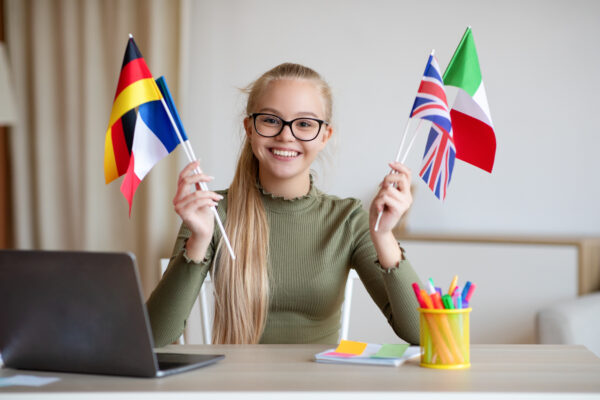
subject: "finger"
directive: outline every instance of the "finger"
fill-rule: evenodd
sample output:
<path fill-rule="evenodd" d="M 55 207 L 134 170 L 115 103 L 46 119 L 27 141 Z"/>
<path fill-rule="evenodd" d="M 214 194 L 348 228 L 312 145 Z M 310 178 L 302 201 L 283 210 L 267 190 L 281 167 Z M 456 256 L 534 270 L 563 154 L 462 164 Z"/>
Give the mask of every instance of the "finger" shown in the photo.
<path fill-rule="evenodd" d="M 210 198 L 218 202 L 224 197 L 214 192 L 210 191 L 203 191 L 199 190 L 199 191 L 177 193 L 173 200 L 173 205 L 176 206 L 179 204 L 184 204 L 192 201 L 197 198 Z"/>
<path fill-rule="evenodd" d="M 201 190 L 200 183 L 205 182 L 210 182 L 215 178 L 202 173 L 200 174 L 195 174 L 182 177 L 178 183 L 177 192 L 176 197 L 181 197 L 191 192 L 193 192 L 192 188 L 196 188 L 197 190 Z"/>
<path fill-rule="evenodd" d="M 410 178 L 405 175 L 401 175 L 403 176 L 400 176 L 396 184 L 393 188 L 400 192 L 404 193 L 408 192 L 409 194 L 411 191 L 411 187 Z"/>
<path fill-rule="evenodd" d="M 175 198 L 173 202 L 175 206 L 184 206 L 189 203 L 194 201 L 197 199 L 202 199 L 207 198 L 211 199 L 216 202 L 217 202 L 223 199 L 223 196 L 215 192 L 211 191 L 195 191 L 179 198 Z"/>
<path fill-rule="evenodd" d="M 382 183 L 382 188 L 387 188 L 392 185 L 396 188 L 401 191 L 409 191 L 411 186 L 410 182 L 410 177 L 404 173 L 398 173 L 392 174 L 387 176 L 384 180 L 383 185 Z"/>
<path fill-rule="evenodd" d="M 399 212 L 404 212 L 412 203 L 412 196 L 410 192 L 402 192 L 398 190 L 393 188 L 389 188 L 380 192 L 374 201 L 377 206 L 379 211 L 387 209 L 395 210 Z"/>
<path fill-rule="evenodd" d="M 198 182 L 207 182 L 214 179 L 214 177 L 207 175 L 203 173 L 193 173 L 188 175 L 180 177 L 177 183 L 179 185 L 177 186 L 186 185 L 193 185 Z"/>
<path fill-rule="evenodd" d="M 381 185 L 381 187 L 386 188 L 392 185 L 396 185 L 398 184 L 407 178 L 405 174 L 399 173 L 394 173 L 386 176 L 383 181 Z"/>
<path fill-rule="evenodd" d="M 194 161 L 187 164 L 180 173 L 178 179 L 178 181 L 182 179 L 184 177 L 192 174 L 193 170 L 197 168 L 199 169 L 199 163 L 198 161 Z"/>
<path fill-rule="evenodd" d="M 410 176 L 411 175 L 411 171 L 408 167 L 403 164 L 399 162 L 392 162 L 390 163 L 389 164 L 390 168 L 399 173 L 404 173 Z"/>
<path fill-rule="evenodd" d="M 389 186 L 385 188 L 382 188 L 381 193 L 381 195 L 387 196 L 391 196 L 393 198 L 400 198 L 404 192 L 400 187 L 402 185 L 402 182 L 399 183 L 400 186 L 398 187 L 393 186 Z"/>
<path fill-rule="evenodd" d="M 183 181 L 183 179 L 187 176 L 193 175 L 193 172 L 195 168 L 199 168 L 199 164 L 196 160 L 187 164 L 180 173 L 178 177 L 177 183 L 178 187 L 180 186 Z"/>
<path fill-rule="evenodd" d="M 199 182 L 208 182 L 213 181 L 214 177 L 207 175 L 203 173 L 195 174 L 195 173 L 184 177 L 180 180 L 180 184 L 185 185 L 192 185 Z"/>
<path fill-rule="evenodd" d="M 386 200 L 388 196 L 384 192 L 380 192 L 373 200 L 373 206 L 374 206 L 377 213 L 383 212 L 385 210 L 386 204 Z"/>
<path fill-rule="evenodd" d="M 398 180 L 395 185 L 391 186 L 386 186 L 381 188 L 380 193 L 386 193 L 395 196 L 410 196 L 412 193 L 410 183 L 406 177 Z"/>
<path fill-rule="evenodd" d="M 213 198 L 195 198 L 191 200 L 186 202 L 178 203 L 174 208 L 177 214 L 178 214 L 183 218 L 194 213 L 203 208 L 216 206 L 219 204 Z"/>

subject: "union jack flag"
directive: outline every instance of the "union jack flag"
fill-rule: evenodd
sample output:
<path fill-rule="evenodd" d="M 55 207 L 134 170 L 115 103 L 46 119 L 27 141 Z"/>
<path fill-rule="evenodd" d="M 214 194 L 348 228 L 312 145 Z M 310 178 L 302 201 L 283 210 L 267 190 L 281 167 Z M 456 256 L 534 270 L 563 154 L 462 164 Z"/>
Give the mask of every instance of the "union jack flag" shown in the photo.
<path fill-rule="evenodd" d="M 450 132 L 445 131 L 442 127 L 434 123 L 430 130 L 423 158 L 423 163 L 419 174 L 439 200 L 443 200 L 446 198 L 447 188 L 451 179 L 456 153 L 456 149 Z"/>
<path fill-rule="evenodd" d="M 419 174 L 440 201 L 445 199 L 448 186 L 450 182 L 455 160 L 456 150 L 453 138 L 451 120 L 442 78 L 437 60 L 432 54 L 429 58 L 424 73 L 410 116 L 412 118 L 419 118 L 431 121 L 432 125 L 428 138 L 423 158 L 423 163 Z"/>

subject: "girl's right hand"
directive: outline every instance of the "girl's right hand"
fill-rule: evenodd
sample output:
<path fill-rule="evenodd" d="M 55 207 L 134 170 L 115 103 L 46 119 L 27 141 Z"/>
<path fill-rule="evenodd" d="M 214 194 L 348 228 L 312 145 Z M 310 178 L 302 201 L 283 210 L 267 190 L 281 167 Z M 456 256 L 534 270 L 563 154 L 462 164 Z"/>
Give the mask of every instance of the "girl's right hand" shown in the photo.
<path fill-rule="evenodd" d="M 190 163 L 183 169 L 179 175 L 176 193 L 173 200 L 174 210 L 182 219 L 185 224 L 190 230 L 192 234 L 187 243 L 187 253 L 189 257 L 195 260 L 204 258 L 204 254 L 212 238 L 214 227 L 214 215 L 210 208 L 213 206 L 217 207 L 217 202 L 224 197 L 212 191 L 204 191 L 200 189 L 200 182 L 210 182 L 213 178 L 203 173 L 197 174 L 193 170 L 199 167 L 199 163 L 196 161 Z"/>

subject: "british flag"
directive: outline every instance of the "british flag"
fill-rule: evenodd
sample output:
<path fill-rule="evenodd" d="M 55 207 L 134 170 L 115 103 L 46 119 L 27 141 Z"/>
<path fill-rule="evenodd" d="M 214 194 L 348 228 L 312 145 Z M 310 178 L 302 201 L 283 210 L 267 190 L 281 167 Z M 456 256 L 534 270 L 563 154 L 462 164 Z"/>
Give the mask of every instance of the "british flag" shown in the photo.
<path fill-rule="evenodd" d="M 445 131 L 442 127 L 434 123 L 430 130 L 423 158 L 423 163 L 419 174 L 438 199 L 442 200 L 446 199 L 447 189 L 451 179 L 456 153 L 456 149 L 450 132 Z"/>
<path fill-rule="evenodd" d="M 419 118 L 431 121 L 432 125 L 428 138 L 423 158 L 423 163 L 419 174 L 440 201 L 445 199 L 448 186 L 450 182 L 454 165 L 456 150 L 452 134 L 452 125 L 442 78 L 437 60 L 432 54 L 429 58 L 410 116 L 412 118 Z"/>

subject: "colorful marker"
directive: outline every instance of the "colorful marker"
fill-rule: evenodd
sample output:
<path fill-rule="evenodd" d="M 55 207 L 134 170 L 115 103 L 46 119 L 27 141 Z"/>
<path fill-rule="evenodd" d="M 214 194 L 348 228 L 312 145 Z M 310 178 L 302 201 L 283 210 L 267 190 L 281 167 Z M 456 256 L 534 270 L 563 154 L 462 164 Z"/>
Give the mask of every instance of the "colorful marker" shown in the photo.
<path fill-rule="evenodd" d="M 437 309 L 444 309 L 444 307 L 441 296 L 440 297 L 439 293 L 436 292 L 430 295 L 430 296 L 434 306 Z"/>
<path fill-rule="evenodd" d="M 470 300 L 474 290 L 475 290 L 476 286 L 475 284 L 471 284 L 466 295 L 464 298 L 466 302 L 470 302 Z"/>
<path fill-rule="evenodd" d="M 448 293 L 451 297 L 452 296 L 457 285 L 458 280 L 458 276 L 456 275 L 455 275 L 452 280 L 449 288 Z"/>
<path fill-rule="evenodd" d="M 442 298 L 444 309 L 454 309 L 452 298 L 449 294 L 445 294 Z"/>
<path fill-rule="evenodd" d="M 466 295 L 467 295 L 471 285 L 473 284 L 469 281 L 467 281 L 462 291 L 462 298 L 463 304 L 466 299 Z"/>
<path fill-rule="evenodd" d="M 416 282 L 412 284 L 413 290 L 417 299 L 418 302 L 421 308 L 426 308 L 426 305 L 422 297 L 420 292 L 421 290 L 418 284 Z"/>
<path fill-rule="evenodd" d="M 455 289 L 453 297 L 455 301 L 456 310 L 457 309 L 461 309 L 463 308 L 462 301 L 462 292 L 460 287 L 458 285 Z"/>
<path fill-rule="evenodd" d="M 429 285 L 430 283 L 432 287 L 435 287 L 434 283 L 432 278 L 430 278 L 428 279 Z"/>
<path fill-rule="evenodd" d="M 425 303 L 426 308 L 431 309 L 435 308 L 431 299 L 427 293 L 424 289 L 421 289 L 420 292 L 421 298 L 422 298 L 424 303 Z"/>

